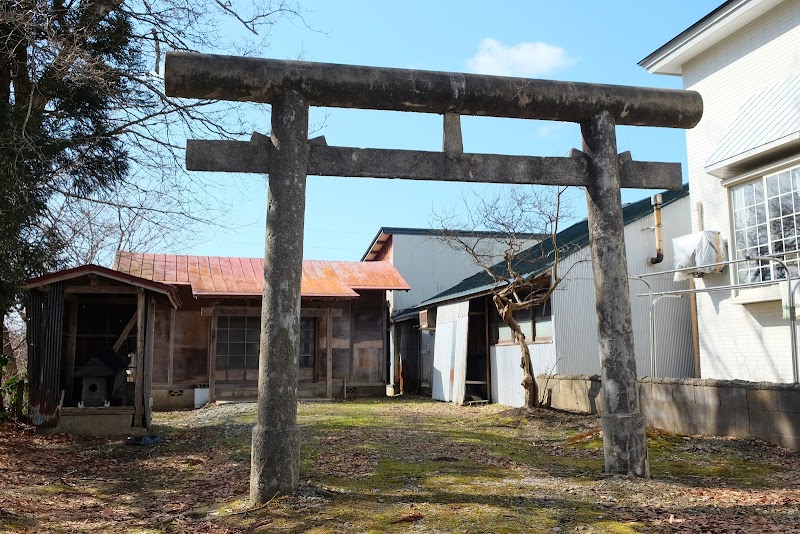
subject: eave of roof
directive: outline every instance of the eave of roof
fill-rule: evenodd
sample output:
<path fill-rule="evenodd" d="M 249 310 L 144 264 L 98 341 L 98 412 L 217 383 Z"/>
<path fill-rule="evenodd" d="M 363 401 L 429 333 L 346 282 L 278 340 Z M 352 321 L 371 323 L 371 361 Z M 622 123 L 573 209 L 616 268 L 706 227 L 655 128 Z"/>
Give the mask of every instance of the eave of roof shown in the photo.
<path fill-rule="evenodd" d="M 181 301 L 176 290 L 173 286 L 93 264 L 89 264 L 48 274 L 27 280 L 25 286 L 28 290 L 62 281 L 65 281 L 92 274 L 116 281 L 132 285 L 157 292 L 166 296 L 174 308 L 180 307 Z"/>
<path fill-rule="evenodd" d="M 421 310 L 446 303 L 489 294 L 496 285 L 494 279 L 485 272 L 481 271 L 412 308 L 396 312 L 392 317 L 401 317 L 415 310 Z M 517 261 L 513 268 L 527 278 L 536 277 L 549 271 L 553 264 L 553 241 L 548 238 L 523 252 L 526 255 Z M 589 245 L 588 221 L 585 219 L 561 231 L 556 236 L 559 252 L 559 258 L 563 259 Z M 623 207 L 623 221 L 626 226 L 652 213 L 651 199 L 648 197 Z M 689 195 L 689 187 L 687 182 L 680 191 L 662 191 L 662 206 L 666 206 Z M 502 273 L 506 271 L 505 263 L 501 262 L 491 267 L 492 272 Z"/>
<path fill-rule="evenodd" d="M 688 28 L 637 63 L 652 74 L 681 75 L 683 65 L 698 55 L 737 31 L 780 3 L 785 0 L 728 0 Z"/>

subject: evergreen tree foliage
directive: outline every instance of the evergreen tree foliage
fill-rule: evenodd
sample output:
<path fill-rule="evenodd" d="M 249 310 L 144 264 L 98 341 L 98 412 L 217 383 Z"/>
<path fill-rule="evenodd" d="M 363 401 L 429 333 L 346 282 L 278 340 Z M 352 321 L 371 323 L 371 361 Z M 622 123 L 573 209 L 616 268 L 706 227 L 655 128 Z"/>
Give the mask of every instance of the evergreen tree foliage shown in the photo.
<path fill-rule="evenodd" d="M 6 310 L 18 296 L 19 288 L 26 278 L 59 265 L 63 243 L 45 216 L 50 198 L 60 189 L 85 196 L 122 179 L 128 170 L 128 154 L 114 128 L 115 96 L 132 88 L 123 73 L 139 69 L 139 49 L 131 39 L 132 28 L 129 16 L 110 5 L 101 6 L 88 2 L 71 9 L 58 2 L 5 2 L 0 16 L 0 158 L 0 302 Z"/>
<path fill-rule="evenodd" d="M 183 140 L 198 129 L 205 138 L 231 138 L 254 130 L 226 105 L 204 101 L 188 103 L 165 96 L 159 69 L 165 50 L 252 53 L 260 52 L 271 27 L 281 16 L 302 20 L 297 7 L 280 0 L 258 0 L 238 6 L 222 0 L 0 0 L 0 304 L 6 310 L 18 300 L 24 280 L 61 266 L 99 260 L 103 247 L 113 249 L 136 244 L 135 233 L 162 240 L 170 233 L 186 229 L 188 221 L 196 225 L 211 221 L 220 213 L 213 210 L 213 187 L 183 172 Z"/>

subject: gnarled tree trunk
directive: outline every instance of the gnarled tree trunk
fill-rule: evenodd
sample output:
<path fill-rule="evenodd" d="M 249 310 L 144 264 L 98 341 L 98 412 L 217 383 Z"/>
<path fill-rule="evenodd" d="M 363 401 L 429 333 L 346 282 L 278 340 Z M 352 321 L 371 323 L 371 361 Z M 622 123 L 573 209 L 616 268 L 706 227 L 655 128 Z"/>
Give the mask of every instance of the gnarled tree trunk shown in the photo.
<path fill-rule="evenodd" d="M 521 384 L 525 390 L 525 407 L 529 410 L 539 407 L 539 397 L 538 386 L 532 372 L 532 366 L 529 349 L 524 335 L 519 324 L 513 317 L 513 307 L 512 302 L 506 301 L 499 295 L 494 295 L 493 300 L 498 311 L 505 324 L 512 330 L 514 339 L 520 348 L 521 354 L 520 366 L 523 371 L 523 379 Z"/>

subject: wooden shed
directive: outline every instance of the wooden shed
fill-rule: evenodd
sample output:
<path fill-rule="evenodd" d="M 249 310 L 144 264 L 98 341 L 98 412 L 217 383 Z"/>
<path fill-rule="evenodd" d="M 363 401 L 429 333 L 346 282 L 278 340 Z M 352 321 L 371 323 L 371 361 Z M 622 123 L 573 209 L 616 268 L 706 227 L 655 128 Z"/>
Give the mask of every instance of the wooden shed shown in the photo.
<path fill-rule="evenodd" d="M 112 413 L 131 427 L 148 427 L 151 409 L 193 408 L 218 399 L 251 399 L 257 396 L 261 300 L 265 262 L 261 259 L 118 252 L 112 269 L 89 265 L 30 280 L 29 320 L 31 415 L 35 425 L 57 425 L 66 431 L 84 431 L 68 423 L 66 415 L 87 417 L 89 413 L 108 418 Z M 388 375 L 387 327 L 388 323 L 387 290 L 409 290 L 408 285 L 389 262 L 303 261 L 299 373 L 300 397 L 337 397 L 346 393 L 383 393 Z M 85 387 L 91 378 L 108 393 L 100 406 L 87 406 L 99 402 Z M 127 361 L 125 395 L 110 395 L 119 389 L 119 359 Z"/>

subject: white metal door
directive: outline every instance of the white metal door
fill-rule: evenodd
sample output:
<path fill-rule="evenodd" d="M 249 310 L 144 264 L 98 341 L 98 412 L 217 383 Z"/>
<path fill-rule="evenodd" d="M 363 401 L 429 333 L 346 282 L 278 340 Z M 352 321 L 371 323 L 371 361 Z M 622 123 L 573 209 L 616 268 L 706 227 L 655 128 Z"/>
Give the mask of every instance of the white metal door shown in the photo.
<path fill-rule="evenodd" d="M 437 311 L 437 320 L 434 347 L 432 381 L 432 397 L 436 400 L 448 401 L 455 400 L 454 394 L 454 383 L 456 389 L 460 389 L 460 397 L 463 402 L 465 384 L 468 323 L 469 301 L 439 307 Z"/>

